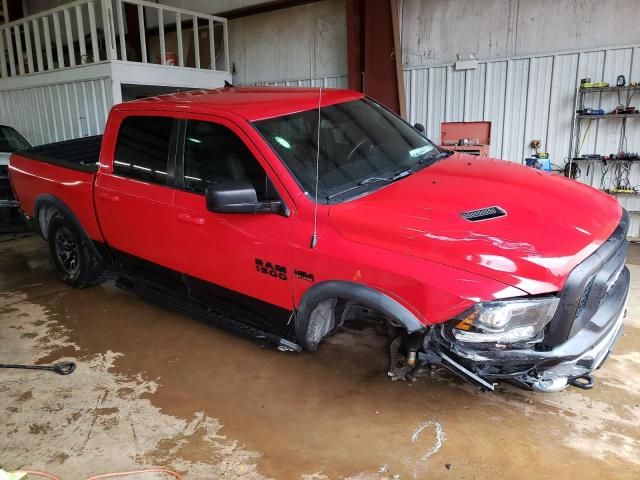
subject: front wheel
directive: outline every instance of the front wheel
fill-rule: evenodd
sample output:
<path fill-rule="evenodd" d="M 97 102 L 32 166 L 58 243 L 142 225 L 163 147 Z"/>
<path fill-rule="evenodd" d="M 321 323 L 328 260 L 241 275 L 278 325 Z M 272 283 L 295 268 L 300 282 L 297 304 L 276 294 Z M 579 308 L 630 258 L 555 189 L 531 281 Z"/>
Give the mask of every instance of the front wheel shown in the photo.
<path fill-rule="evenodd" d="M 104 263 L 96 256 L 84 235 L 80 232 L 70 220 L 58 211 L 51 219 L 48 230 L 48 243 L 53 262 L 58 274 L 64 282 L 76 288 L 82 288 L 98 284 L 105 280 L 107 272 Z"/>

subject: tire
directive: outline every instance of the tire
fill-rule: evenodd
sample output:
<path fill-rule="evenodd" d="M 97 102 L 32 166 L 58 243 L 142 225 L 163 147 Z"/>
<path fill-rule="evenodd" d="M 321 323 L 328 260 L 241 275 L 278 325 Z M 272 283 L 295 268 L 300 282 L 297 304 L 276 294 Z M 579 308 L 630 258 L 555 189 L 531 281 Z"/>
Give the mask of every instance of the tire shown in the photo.
<path fill-rule="evenodd" d="M 99 284 L 106 280 L 108 272 L 103 262 L 95 253 L 86 236 L 61 212 L 57 212 L 52 217 L 49 224 L 47 237 L 52 260 L 58 274 L 64 282 L 75 288 L 83 288 Z"/>
<path fill-rule="evenodd" d="M 298 336 L 298 340 L 305 349 L 309 351 L 316 351 L 321 341 L 328 335 L 333 332 L 339 327 L 336 323 L 336 309 L 337 299 L 330 298 L 322 301 L 316 305 L 310 313 L 304 324 L 300 330 L 301 335 Z"/>

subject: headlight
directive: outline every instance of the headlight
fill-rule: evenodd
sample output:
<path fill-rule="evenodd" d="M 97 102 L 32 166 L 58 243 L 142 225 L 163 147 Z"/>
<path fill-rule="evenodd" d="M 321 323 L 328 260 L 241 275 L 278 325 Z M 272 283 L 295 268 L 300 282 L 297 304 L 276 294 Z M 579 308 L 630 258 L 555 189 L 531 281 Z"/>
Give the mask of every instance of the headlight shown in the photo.
<path fill-rule="evenodd" d="M 488 343 L 499 343 L 508 344 L 526 341 L 535 341 L 540 338 L 539 334 L 547 323 L 554 317 L 560 298 L 554 297 L 541 297 L 541 298 L 518 300 L 498 301 L 479 303 L 457 318 L 457 322 L 453 330 L 454 337 L 461 342 Z"/>

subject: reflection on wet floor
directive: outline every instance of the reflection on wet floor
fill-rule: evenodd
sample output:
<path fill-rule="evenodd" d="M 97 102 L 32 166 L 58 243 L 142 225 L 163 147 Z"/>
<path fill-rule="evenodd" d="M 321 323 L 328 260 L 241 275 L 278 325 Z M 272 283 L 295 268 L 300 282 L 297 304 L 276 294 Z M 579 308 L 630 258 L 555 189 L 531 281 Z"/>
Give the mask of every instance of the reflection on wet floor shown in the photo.
<path fill-rule="evenodd" d="M 635 277 L 626 334 L 603 369 L 597 373 L 597 387 L 588 392 L 572 389 L 556 394 L 533 394 L 502 386 L 496 394 L 481 393 L 443 371 L 417 383 L 391 382 L 386 378 L 387 340 L 377 328 L 359 325 L 330 338 L 316 353 L 282 353 L 230 335 L 204 323 L 148 303 L 115 288 L 112 283 L 84 290 L 72 290 L 57 280 L 48 263 L 46 245 L 37 236 L 0 243 L 0 329 L 3 360 L 46 363 L 65 358 L 77 360 L 79 370 L 65 378 L 45 372 L 0 371 L 0 464 L 10 469 L 28 465 L 53 471 L 70 478 L 142 465 L 162 465 L 184 472 L 188 478 L 431 478 L 576 478 L 640 478 L 640 352 L 639 266 L 631 266 Z"/>

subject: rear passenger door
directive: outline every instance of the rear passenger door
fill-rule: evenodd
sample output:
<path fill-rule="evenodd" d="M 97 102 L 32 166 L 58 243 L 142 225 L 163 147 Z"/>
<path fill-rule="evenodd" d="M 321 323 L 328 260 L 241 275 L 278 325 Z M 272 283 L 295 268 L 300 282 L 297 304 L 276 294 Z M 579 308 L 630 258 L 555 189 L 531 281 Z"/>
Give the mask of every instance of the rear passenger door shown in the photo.
<path fill-rule="evenodd" d="M 207 210 L 204 193 L 207 184 L 242 180 L 251 183 L 256 190 L 258 201 L 282 199 L 259 160 L 260 153 L 237 125 L 222 119 L 215 121 L 193 120 L 183 121 L 179 143 L 181 147 L 177 159 L 173 220 L 180 265 L 191 293 L 212 304 L 229 301 L 242 309 L 239 314 L 243 320 L 270 331 L 285 335 L 290 327 L 288 323 L 292 309 L 290 254 L 290 238 L 294 219 L 286 214 L 270 213 L 243 214 L 215 213 Z"/>
<path fill-rule="evenodd" d="M 173 196 L 173 173 L 175 162 L 175 132 L 178 121 L 168 117 L 152 115 L 137 114 L 123 118 L 119 126 L 113 154 L 113 166 L 106 172 L 102 166 L 96 182 L 95 202 L 99 220 L 106 241 L 126 266 L 147 272 L 156 277 L 163 273 L 152 264 L 157 264 L 167 267 L 172 267 L 171 222 L 171 208 Z"/>

